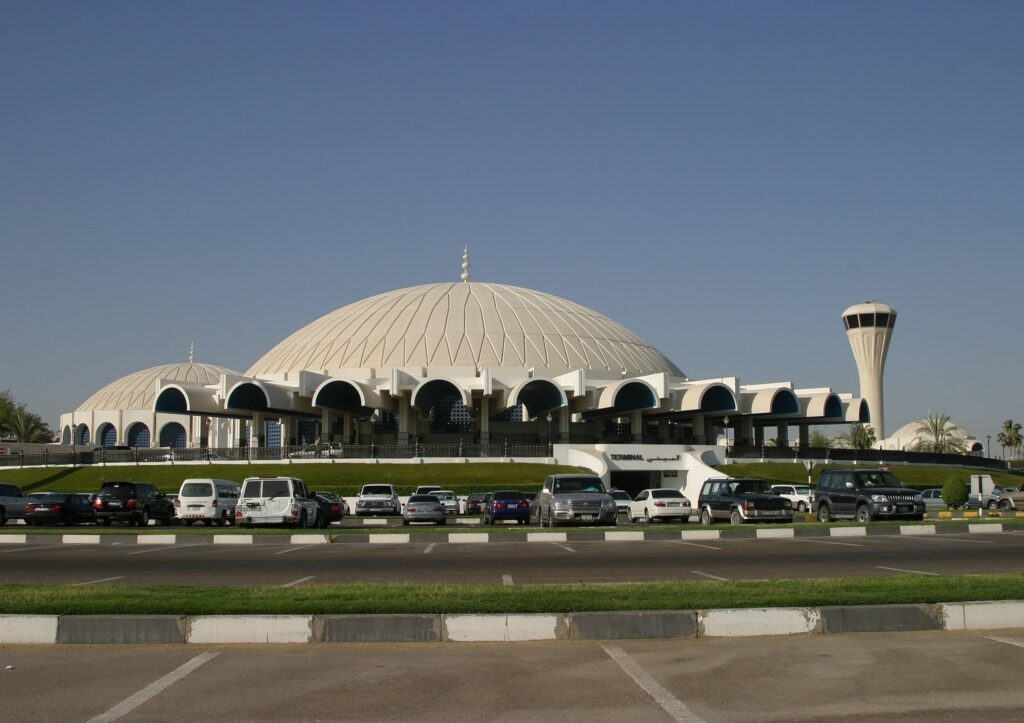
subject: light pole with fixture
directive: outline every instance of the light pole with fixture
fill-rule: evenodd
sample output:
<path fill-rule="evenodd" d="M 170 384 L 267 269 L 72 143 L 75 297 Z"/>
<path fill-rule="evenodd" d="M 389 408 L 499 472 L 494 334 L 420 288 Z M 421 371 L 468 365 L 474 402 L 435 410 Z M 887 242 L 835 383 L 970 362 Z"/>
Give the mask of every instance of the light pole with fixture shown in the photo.
<path fill-rule="evenodd" d="M 729 416 L 727 415 L 723 418 L 723 422 L 725 430 L 725 446 L 727 450 L 729 446 Z"/>

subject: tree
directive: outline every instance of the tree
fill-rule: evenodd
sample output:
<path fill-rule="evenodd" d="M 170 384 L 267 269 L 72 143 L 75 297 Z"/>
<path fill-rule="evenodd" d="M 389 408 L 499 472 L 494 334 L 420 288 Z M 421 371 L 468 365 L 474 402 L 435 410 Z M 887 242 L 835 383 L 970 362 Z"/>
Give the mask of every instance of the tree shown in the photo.
<path fill-rule="evenodd" d="M 809 446 L 812 448 L 831 448 L 834 441 L 819 430 L 815 430 L 809 437 Z"/>
<path fill-rule="evenodd" d="M 6 421 L 4 426 L 8 434 L 13 437 L 15 442 L 28 443 L 48 443 L 53 441 L 53 433 L 37 414 L 30 412 L 21 405 Z"/>
<path fill-rule="evenodd" d="M 1024 437 L 1022 437 L 1022 425 L 1011 420 L 1005 420 L 1003 424 L 1002 430 L 997 436 L 997 440 L 1004 449 L 1004 458 L 1005 456 L 1005 448 L 1010 448 L 1012 456 L 1024 443 Z"/>
<path fill-rule="evenodd" d="M 873 448 L 876 442 L 875 432 L 871 426 L 860 423 L 855 423 L 850 426 L 849 431 L 840 435 L 838 439 L 851 449 L 856 449 L 860 450 Z"/>
<path fill-rule="evenodd" d="M 955 508 L 959 508 L 966 504 L 968 497 L 968 488 L 964 481 L 960 478 L 954 475 L 947 478 L 944 483 L 942 490 L 942 497 L 945 503 L 950 507 Z"/>
<path fill-rule="evenodd" d="M 918 440 L 913 446 L 914 451 L 949 454 L 964 454 L 966 450 L 966 444 L 962 433 L 951 421 L 948 415 L 942 414 L 934 415 L 930 412 L 924 421 L 915 431 L 918 436 Z"/>

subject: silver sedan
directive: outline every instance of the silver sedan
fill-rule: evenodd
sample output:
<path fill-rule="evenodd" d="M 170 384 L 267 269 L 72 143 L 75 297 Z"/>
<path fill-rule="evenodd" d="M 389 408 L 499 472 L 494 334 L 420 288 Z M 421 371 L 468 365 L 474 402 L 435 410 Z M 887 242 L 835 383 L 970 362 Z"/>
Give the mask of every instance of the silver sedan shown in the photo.
<path fill-rule="evenodd" d="M 438 497 L 431 495 L 412 495 L 406 504 L 403 513 L 403 525 L 408 525 L 412 522 L 432 522 L 438 525 L 445 525 L 447 521 L 445 506 Z"/>

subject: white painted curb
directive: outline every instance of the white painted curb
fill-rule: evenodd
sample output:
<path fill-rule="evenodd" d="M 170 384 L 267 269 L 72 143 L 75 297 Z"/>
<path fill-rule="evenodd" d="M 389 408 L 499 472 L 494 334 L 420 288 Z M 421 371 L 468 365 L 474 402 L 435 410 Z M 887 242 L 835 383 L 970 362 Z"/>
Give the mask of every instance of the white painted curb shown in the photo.
<path fill-rule="evenodd" d="M 862 537 L 867 536 L 867 529 L 864 527 L 838 527 L 834 528 L 830 528 L 829 533 L 831 537 Z"/>
<path fill-rule="evenodd" d="M 459 615 L 445 616 L 442 622 L 449 640 L 457 642 L 494 642 L 544 640 L 555 640 L 558 616 L 541 614 L 531 615 Z"/>
<path fill-rule="evenodd" d="M 986 524 L 972 523 L 974 524 L 968 524 L 968 529 L 970 533 L 1000 533 L 1004 532 L 1002 523 Z"/>
<path fill-rule="evenodd" d="M 605 531 L 605 541 L 645 541 L 644 532 L 638 531 Z"/>
<path fill-rule="evenodd" d="M 717 540 L 721 539 L 721 532 L 717 530 L 697 530 L 693 531 L 681 531 L 680 534 L 682 540 Z"/>
<path fill-rule="evenodd" d="M 388 521 L 384 519 L 363 519 L 361 523 L 365 526 L 387 526 Z"/>
<path fill-rule="evenodd" d="M 62 544 L 101 544 L 101 535 L 79 534 L 81 535 L 62 535 Z"/>
<path fill-rule="evenodd" d="M 936 527 L 933 525 L 900 525 L 900 535 L 908 535 L 912 536 L 917 535 L 936 535 Z"/>
<path fill-rule="evenodd" d="M 23 534 L 4 534 L 0 536 L 0 544 L 27 544 L 27 535 Z"/>
<path fill-rule="evenodd" d="M 176 535 L 137 535 L 136 544 L 141 545 L 172 545 L 176 544 Z"/>
<path fill-rule="evenodd" d="M 712 610 L 698 613 L 698 626 L 699 634 L 705 637 L 728 637 L 805 634 L 816 632 L 820 625 L 821 611 L 811 608 L 778 608 L 756 609 Z"/>
<path fill-rule="evenodd" d="M 448 536 L 448 542 L 453 544 L 468 543 L 485 543 L 489 542 L 489 533 L 450 533 Z"/>
<path fill-rule="evenodd" d="M 948 603 L 942 604 L 945 630 L 976 630 L 1024 627 L 1024 601 L 987 601 L 983 602 Z"/>
<path fill-rule="evenodd" d="M 756 537 L 760 539 L 763 538 L 793 538 L 795 535 L 795 530 L 791 528 L 786 529 L 756 529 Z"/>
<path fill-rule="evenodd" d="M 254 535 L 213 535 L 212 540 L 214 544 L 253 544 Z"/>
<path fill-rule="evenodd" d="M 370 543 L 381 544 L 395 544 L 410 543 L 410 534 L 388 534 L 386 535 L 372 535 L 368 538 Z"/>
<path fill-rule="evenodd" d="M 186 643 L 209 644 L 252 643 L 307 643 L 311 641 L 311 630 L 312 616 L 198 616 L 190 619 L 190 628 L 186 639 Z"/>
<path fill-rule="evenodd" d="M 290 544 L 322 544 L 329 543 L 329 537 L 325 534 L 299 534 L 290 536 Z"/>
<path fill-rule="evenodd" d="M 480 518 L 458 518 L 453 521 L 457 524 L 470 525 L 480 525 L 481 523 Z"/>
<path fill-rule="evenodd" d="M 7 644 L 55 644 L 57 637 L 58 616 L 52 615 L 0 615 L 0 643 Z"/>
<path fill-rule="evenodd" d="M 527 542 L 567 542 L 567 534 L 564 532 L 527 532 Z"/>

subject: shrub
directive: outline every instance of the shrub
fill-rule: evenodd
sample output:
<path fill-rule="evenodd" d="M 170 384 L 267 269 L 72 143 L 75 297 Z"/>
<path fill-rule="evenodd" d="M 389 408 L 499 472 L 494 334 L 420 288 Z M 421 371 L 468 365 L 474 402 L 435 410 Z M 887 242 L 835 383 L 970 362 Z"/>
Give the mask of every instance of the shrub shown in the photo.
<path fill-rule="evenodd" d="M 968 496 L 968 489 L 964 481 L 954 475 L 947 478 L 944 483 L 942 490 L 942 497 L 948 506 L 955 508 L 961 507 L 966 503 Z"/>

